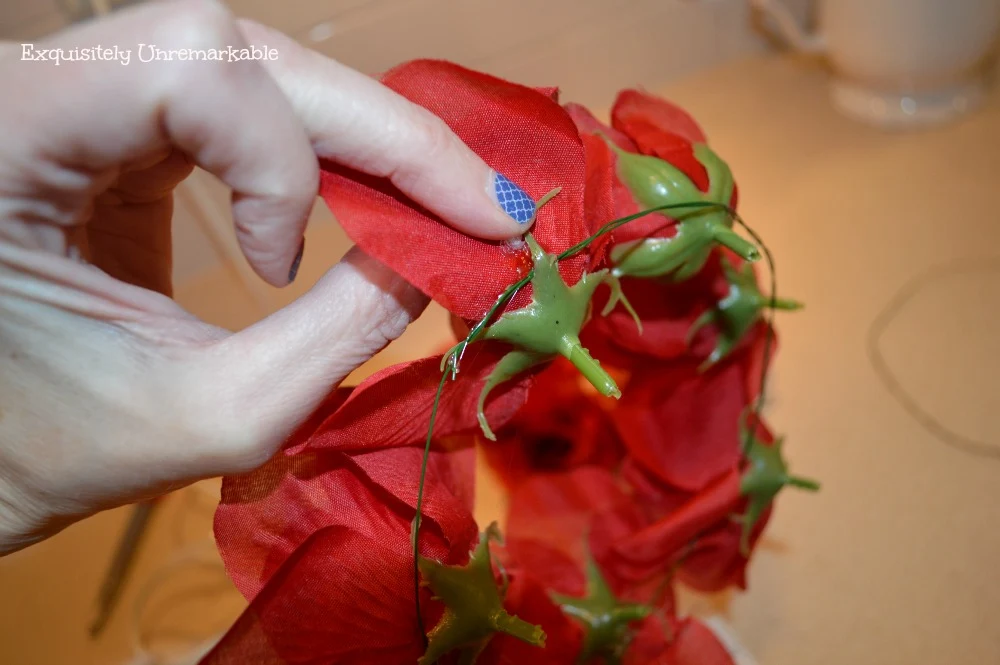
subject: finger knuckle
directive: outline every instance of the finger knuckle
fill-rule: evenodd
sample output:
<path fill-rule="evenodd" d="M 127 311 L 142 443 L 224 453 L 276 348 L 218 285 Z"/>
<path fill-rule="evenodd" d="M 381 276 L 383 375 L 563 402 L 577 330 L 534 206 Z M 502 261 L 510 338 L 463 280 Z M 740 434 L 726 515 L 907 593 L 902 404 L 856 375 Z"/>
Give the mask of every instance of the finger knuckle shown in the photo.
<path fill-rule="evenodd" d="M 445 122 L 436 116 L 421 109 L 422 112 L 417 114 L 415 125 L 417 134 L 420 138 L 418 148 L 425 161 L 434 162 L 443 158 L 455 151 L 458 146 L 457 138 Z"/>
<path fill-rule="evenodd" d="M 364 321 L 363 334 L 361 338 L 365 353 L 373 354 L 398 337 L 404 332 L 411 319 L 408 315 L 390 295 L 386 295 L 373 299 L 358 314 L 360 320 Z"/>

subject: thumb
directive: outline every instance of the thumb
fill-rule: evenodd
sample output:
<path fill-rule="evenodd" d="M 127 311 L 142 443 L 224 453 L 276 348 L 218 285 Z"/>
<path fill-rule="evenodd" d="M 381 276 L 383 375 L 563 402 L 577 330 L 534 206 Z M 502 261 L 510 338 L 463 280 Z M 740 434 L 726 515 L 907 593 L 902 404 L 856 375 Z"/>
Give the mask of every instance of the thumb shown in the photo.
<path fill-rule="evenodd" d="M 227 447 L 218 461 L 220 474 L 251 470 L 268 459 L 294 429 L 304 421 L 333 389 L 351 372 L 400 335 L 427 305 L 427 297 L 385 266 L 355 247 L 304 296 L 253 326 L 212 344 L 198 360 L 193 383 L 197 392 L 204 392 L 204 386 L 213 385 L 211 399 L 204 399 L 216 410 L 215 421 L 227 430 L 217 440 Z M 224 388 L 220 390 L 219 377 L 224 377 Z"/>

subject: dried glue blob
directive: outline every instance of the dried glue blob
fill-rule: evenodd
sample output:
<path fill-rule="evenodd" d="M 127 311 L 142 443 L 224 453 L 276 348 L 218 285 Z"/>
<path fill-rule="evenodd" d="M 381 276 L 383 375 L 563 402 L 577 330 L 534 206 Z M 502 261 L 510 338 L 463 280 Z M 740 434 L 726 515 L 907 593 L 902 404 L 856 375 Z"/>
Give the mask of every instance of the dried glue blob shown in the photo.
<path fill-rule="evenodd" d="M 679 168 L 660 158 L 627 152 L 609 140 L 608 144 L 617 155 L 618 175 L 641 206 L 651 208 L 670 205 L 679 207 L 669 212 L 677 222 L 675 235 L 668 238 L 649 238 L 623 243 L 612 249 L 613 275 L 650 278 L 667 276 L 677 281 L 689 278 L 703 267 L 716 243 L 726 246 L 748 262 L 758 260 L 759 253 L 756 247 L 733 231 L 728 206 L 734 192 L 734 181 L 730 169 L 705 143 L 694 145 L 694 156 L 704 166 L 709 177 L 709 190 L 703 193 Z M 682 207 L 687 203 L 693 203 L 692 207 Z"/>
<path fill-rule="evenodd" d="M 467 564 L 463 566 L 450 566 L 422 557 L 418 558 L 418 566 L 424 583 L 446 607 L 444 614 L 429 635 L 426 653 L 418 661 L 418 665 L 429 665 L 436 662 L 443 656 L 454 651 L 460 652 L 460 662 L 472 664 L 497 632 L 505 633 L 537 647 L 545 647 L 545 634 L 542 629 L 506 612 L 503 607 L 504 589 L 498 589 L 489 548 L 489 540 L 499 538 L 498 526 L 494 523 L 483 533 Z"/>

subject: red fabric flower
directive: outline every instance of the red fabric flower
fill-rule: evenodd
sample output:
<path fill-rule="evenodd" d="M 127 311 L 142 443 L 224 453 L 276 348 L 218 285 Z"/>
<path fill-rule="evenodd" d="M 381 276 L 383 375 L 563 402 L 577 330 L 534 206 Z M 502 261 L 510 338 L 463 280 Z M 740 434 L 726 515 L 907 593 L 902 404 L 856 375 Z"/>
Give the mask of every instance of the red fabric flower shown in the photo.
<path fill-rule="evenodd" d="M 737 515 L 744 501 L 740 493 L 741 472 L 734 465 L 731 470 L 716 479 L 699 492 L 692 494 L 675 509 L 665 512 L 661 518 L 627 537 L 618 540 L 612 549 L 613 562 L 609 564 L 625 578 L 638 581 L 663 573 L 684 557 L 695 540 L 708 530 L 723 524 L 733 516 Z"/>
<path fill-rule="evenodd" d="M 607 470 L 594 467 L 582 467 L 566 473 L 540 475 L 521 484 L 512 492 L 506 550 L 526 570 L 541 579 L 552 593 L 581 598 L 589 591 L 586 572 L 588 553 L 592 556 L 618 602 L 647 604 L 652 613 L 630 625 L 630 634 L 622 662 L 626 665 L 661 663 L 665 665 L 685 665 L 697 663 L 730 663 L 728 653 L 709 630 L 694 620 L 676 618 L 669 566 L 658 566 L 654 575 L 632 580 L 620 574 L 633 572 L 631 561 L 620 558 L 623 550 L 629 552 L 635 547 L 642 548 L 645 522 L 642 500 Z M 684 535 L 693 538 L 704 520 L 724 522 L 740 501 L 736 480 L 737 496 L 731 497 L 732 483 L 722 483 L 715 499 L 723 505 L 712 506 L 708 491 L 697 505 L 683 507 L 675 515 L 670 527 L 676 546 L 668 545 L 675 555 L 665 560 L 675 563 L 685 551 Z M 714 551 L 706 549 L 702 560 L 691 559 L 695 573 L 721 561 Z"/>
<path fill-rule="evenodd" d="M 562 471 L 585 465 L 613 468 L 625 453 L 608 413 L 615 403 L 598 396 L 590 385 L 566 359 L 558 358 L 534 378 L 525 404 L 497 434 L 496 442 L 484 442 L 483 451 L 491 467 L 509 488 L 534 474 Z"/>
<path fill-rule="evenodd" d="M 422 451 L 408 447 L 347 455 L 338 451 L 305 449 L 294 455 L 278 456 L 258 472 L 225 480 L 222 504 L 216 518 L 216 533 L 226 566 L 237 586 L 252 600 L 249 607 L 213 651 L 202 662 L 206 665 L 251 664 L 341 664 L 392 665 L 416 661 L 425 652 L 415 615 L 410 524 L 413 517 Z M 420 553 L 446 565 L 464 566 L 478 537 L 471 513 L 474 452 L 470 448 L 460 452 L 432 452 L 429 460 Z M 515 575 L 504 599 L 505 609 L 527 621 L 540 624 L 547 633 L 545 650 L 499 634 L 487 644 L 480 663 L 512 665 L 525 660 L 550 665 L 572 665 L 578 649 L 578 633 L 530 577 Z M 430 630 L 440 620 L 445 607 L 426 589 L 420 593 L 423 624 Z M 438 662 L 451 664 L 456 656 L 448 656 Z"/>
<path fill-rule="evenodd" d="M 626 487 L 609 471 L 600 467 L 584 466 L 563 473 L 545 474 L 529 478 L 512 490 L 506 535 L 507 549 L 521 566 L 546 583 L 551 590 L 568 595 L 582 595 L 585 588 L 584 566 L 589 554 L 596 560 L 612 590 L 629 600 L 637 600 L 631 593 L 642 593 L 621 581 L 615 570 L 607 565 L 606 557 L 616 540 L 634 533 L 645 524 L 641 508 L 633 500 Z"/>
<path fill-rule="evenodd" d="M 627 352 L 662 360 L 671 360 L 686 356 L 705 359 L 713 347 L 707 340 L 712 339 L 712 331 L 706 328 L 691 344 L 688 335 L 699 316 L 725 295 L 727 287 L 717 261 L 710 259 L 703 270 L 688 280 L 674 282 L 624 277 L 621 281 L 623 291 L 642 323 L 641 331 L 631 314 L 621 308 L 614 309 L 605 316 L 594 319 L 590 325 L 596 334 L 606 337 L 613 345 Z M 595 309 L 603 307 L 608 294 L 599 293 L 595 299 Z"/>
<path fill-rule="evenodd" d="M 706 142 L 706 136 L 695 120 L 683 109 L 661 98 L 636 90 L 624 90 L 619 93 L 611 112 L 612 126 L 631 139 L 642 154 L 655 156 L 669 162 L 681 170 L 704 192 L 709 188 L 708 177 L 704 167 L 694 156 L 693 144 Z"/>
<path fill-rule="evenodd" d="M 637 582 L 662 575 L 666 570 L 675 570 L 677 577 L 691 587 L 704 592 L 714 592 L 730 587 L 746 588 L 746 568 L 750 556 L 770 517 L 771 507 L 765 510 L 750 532 L 746 552 L 741 543 L 744 526 L 740 520 L 747 508 L 747 498 L 741 491 L 741 482 L 746 471 L 736 463 L 697 492 L 684 492 L 664 483 L 637 463 L 623 468 L 623 477 L 633 490 L 636 501 L 646 507 L 647 525 L 624 538 L 616 538 L 607 563 L 625 579 Z M 765 445 L 773 445 L 775 440 L 769 429 L 761 422 L 755 428 L 755 439 Z"/>
<path fill-rule="evenodd" d="M 733 354 L 724 362 L 701 372 L 698 360 L 679 360 L 667 362 L 648 362 L 635 370 L 613 415 L 618 431 L 631 457 L 664 482 L 681 490 L 696 491 L 737 463 L 740 456 L 740 423 L 746 409 L 755 400 L 759 387 L 760 356 L 763 345 L 755 344 Z"/>
<path fill-rule="evenodd" d="M 217 541 L 229 574 L 238 587 L 253 602 L 204 663 L 215 665 L 227 663 L 386 663 L 414 662 L 424 651 L 418 631 L 413 593 L 413 561 L 409 537 L 422 452 L 416 449 L 402 448 L 348 455 L 338 451 L 306 449 L 295 455 L 279 455 L 261 469 L 247 475 L 225 479 L 222 500 L 215 521 Z M 478 535 L 471 513 L 473 452 L 431 453 L 423 508 L 425 519 L 421 534 L 421 554 L 452 564 L 464 564 Z M 433 625 L 442 611 L 426 592 L 421 602 L 426 625 Z"/>
<path fill-rule="evenodd" d="M 768 509 L 754 525 L 750 534 L 748 553 L 742 552 L 741 541 L 744 526 L 740 523 L 732 520 L 723 521 L 713 529 L 704 532 L 695 539 L 681 560 L 676 575 L 686 586 L 705 593 L 713 593 L 729 588 L 747 589 L 747 574 L 749 558 L 767 525 L 772 511 Z"/>
<path fill-rule="evenodd" d="M 308 421 L 290 438 L 284 452 L 250 475 L 226 477 L 215 519 L 216 538 L 229 574 L 238 588 L 251 600 L 267 580 L 298 547 L 321 528 L 349 523 L 358 529 L 366 521 L 362 535 L 369 537 L 387 521 L 394 524 L 401 513 L 410 512 L 399 532 L 406 536 L 415 506 L 421 451 L 429 426 L 430 413 L 441 376 L 441 356 L 395 365 L 373 375 L 355 389 L 335 390 Z M 470 539 L 475 541 L 476 529 L 471 519 L 472 469 L 467 458 L 433 454 L 430 460 L 423 509 L 425 529 L 434 529 L 438 518 L 449 527 L 443 533 L 460 533 L 458 539 L 446 538 L 447 551 L 434 550 L 434 540 L 421 542 L 432 548 L 429 555 L 467 555 Z M 446 383 L 435 422 L 435 441 L 463 439 L 452 437 L 479 428 L 476 413 L 480 379 L 495 366 L 499 354 L 487 345 L 462 364 L 462 380 Z M 487 403 L 487 416 L 502 425 L 524 401 L 528 378 L 498 388 Z M 364 480 L 372 491 L 360 494 L 354 488 Z M 454 466 L 463 458 L 466 466 Z"/>
<path fill-rule="evenodd" d="M 263 467 L 247 475 L 225 477 L 214 526 L 219 549 L 231 578 L 248 599 L 252 599 L 268 579 L 302 543 L 320 529 L 330 526 L 348 526 L 369 538 L 384 535 L 387 529 L 398 527 L 407 539 L 414 512 L 422 451 L 415 448 L 400 448 L 349 455 L 338 451 L 306 449 L 296 455 L 277 455 Z M 428 555 L 450 560 L 464 557 L 479 534 L 471 515 L 474 465 L 471 450 L 454 453 L 432 452 L 428 464 L 428 475 L 423 504 L 424 524 L 430 536 L 420 542 L 430 548 Z"/>
<path fill-rule="evenodd" d="M 548 253 L 559 253 L 589 236 L 595 228 L 612 219 L 610 159 L 596 154 L 605 148 L 589 142 L 586 153 L 592 156 L 590 172 L 585 167 L 585 146 L 568 114 L 557 104 L 552 89 L 537 91 L 443 61 L 419 60 L 400 65 L 380 77 L 383 84 L 438 116 L 466 143 L 492 167 L 516 183 L 536 200 L 558 186 L 562 191 L 540 210 L 531 233 Z M 325 163 L 320 193 L 352 240 L 452 312 L 468 320 L 479 320 L 508 286 L 521 278 L 531 266 L 525 249 L 514 250 L 502 243 L 478 240 L 454 230 L 405 197 L 385 179 L 374 178 Z M 561 263 L 560 272 L 570 286 L 601 259 L 598 253 L 584 253 Z M 515 309 L 527 302 L 528 293 L 522 293 L 510 306 Z M 600 173 L 601 162 L 608 171 Z"/>
<path fill-rule="evenodd" d="M 709 189 L 709 177 L 705 168 L 694 156 L 694 144 L 706 142 L 705 135 L 692 117 L 683 110 L 663 99 L 635 90 L 624 90 L 619 93 L 611 113 L 612 127 L 600 123 L 586 108 L 576 104 L 567 104 L 566 109 L 583 136 L 603 136 L 625 151 L 658 157 L 668 162 L 680 170 L 703 192 Z M 629 223 L 614 232 L 614 242 L 620 242 L 653 235 L 669 236 L 673 234 L 671 221 L 667 215 L 654 214 Z M 629 190 L 616 176 L 612 185 L 616 218 L 639 212 L 641 208 Z M 590 158 L 587 169 L 604 169 L 604 164 Z M 731 204 L 735 205 L 735 196 Z"/>
<path fill-rule="evenodd" d="M 643 325 L 641 333 L 629 313 L 619 308 L 593 323 L 594 327 L 620 347 L 632 352 L 664 359 L 678 358 L 688 352 L 688 334 L 700 315 L 726 295 L 728 287 L 719 264 L 723 252 L 716 251 L 695 277 L 677 282 L 628 278 L 622 280 L 623 292 L 634 307 Z M 625 90 L 620 93 L 612 112 L 612 128 L 604 125 L 582 106 L 571 104 L 565 106 L 584 137 L 604 136 L 624 151 L 655 156 L 667 161 L 682 171 L 704 192 L 709 188 L 708 175 L 704 166 L 694 157 L 693 144 L 706 141 L 703 132 L 687 113 L 666 101 L 635 90 Z M 614 231 L 612 244 L 655 236 L 673 236 L 675 222 L 666 213 L 655 213 L 628 223 Z M 614 215 L 618 218 L 637 213 L 643 208 L 623 181 L 616 176 L 613 183 Z M 588 169 L 593 168 L 603 173 L 606 169 L 604 162 L 593 160 L 588 153 Z M 706 356 L 711 347 L 699 350 L 699 355 Z M 735 206 L 735 194 L 730 204 Z"/>
<path fill-rule="evenodd" d="M 634 651 L 645 654 L 658 653 L 665 648 L 670 635 L 661 628 L 675 615 L 673 590 L 666 575 L 637 582 L 623 578 L 615 567 L 614 543 L 633 534 L 644 525 L 641 508 L 628 493 L 628 489 L 607 470 L 596 467 L 580 467 L 568 472 L 540 475 L 522 483 L 511 494 L 507 549 L 523 568 L 542 581 L 568 614 L 573 614 L 573 606 L 582 602 L 590 616 L 618 617 L 609 619 L 620 632 L 617 640 L 605 630 L 574 619 L 584 630 L 584 653 L 600 654 L 607 649 L 621 649 L 626 656 Z"/>

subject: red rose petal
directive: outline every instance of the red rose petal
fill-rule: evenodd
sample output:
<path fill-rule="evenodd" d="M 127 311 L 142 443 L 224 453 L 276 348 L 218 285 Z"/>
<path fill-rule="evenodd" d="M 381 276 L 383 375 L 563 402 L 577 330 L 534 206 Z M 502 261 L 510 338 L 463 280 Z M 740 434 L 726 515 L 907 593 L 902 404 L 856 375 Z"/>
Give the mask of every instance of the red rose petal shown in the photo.
<path fill-rule="evenodd" d="M 309 448 L 332 448 L 344 451 L 356 451 L 405 446 L 424 445 L 434 400 L 441 378 L 441 356 L 436 356 L 393 366 L 377 373 L 360 384 L 343 404 L 325 419 L 312 434 L 308 442 Z M 477 417 L 477 402 L 485 380 L 500 359 L 509 349 L 502 345 L 479 342 L 469 347 L 463 360 L 456 380 L 449 379 L 444 388 L 435 422 L 434 435 L 438 438 L 473 432 L 479 428 Z M 486 417 L 493 428 L 501 427 L 524 402 L 530 382 L 529 374 L 500 385 L 492 391 L 486 403 Z"/>
<path fill-rule="evenodd" d="M 625 577 L 634 580 L 642 580 L 667 571 L 679 557 L 685 554 L 690 543 L 705 530 L 712 528 L 738 511 L 743 498 L 740 494 L 740 471 L 735 468 L 717 479 L 702 491 L 694 495 L 677 509 L 667 514 L 663 518 L 625 538 L 619 539 L 612 548 L 613 567 Z"/>
<path fill-rule="evenodd" d="M 536 200 L 558 186 L 562 191 L 540 210 L 532 231 L 539 244 L 551 253 L 559 253 L 590 235 L 584 213 L 585 160 L 582 142 L 570 116 L 545 93 L 441 61 L 421 60 L 400 65 L 381 77 L 385 85 L 440 117 L 460 138 L 498 172 L 511 179 Z M 388 180 L 375 178 L 325 163 L 319 192 L 353 241 L 452 312 L 466 319 L 479 320 L 494 303 L 502 291 L 521 277 L 519 255 L 526 251 L 506 248 L 502 243 L 483 241 L 453 230 L 405 197 Z M 577 282 L 589 259 L 584 255 L 561 263 L 561 270 L 570 285 Z M 527 302 L 527 295 L 522 293 L 520 302 Z"/>
<path fill-rule="evenodd" d="M 725 521 L 714 529 L 699 536 L 681 562 L 677 572 L 678 578 L 687 586 L 705 593 L 714 593 L 730 587 L 747 589 L 746 570 L 749 560 L 742 552 L 740 546 L 743 529 L 741 524 L 731 521 Z M 749 543 L 751 554 L 773 511 L 769 509 L 764 512 L 751 531 Z"/>
<path fill-rule="evenodd" d="M 521 483 L 511 495 L 506 539 L 508 548 L 513 558 L 551 589 L 561 593 L 581 596 L 584 592 L 584 567 L 587 545 L 601 568 L 607 582 L 616 593 L 626 591 L 613 567 L 607 565 L 606 556 L 615 541 L 639 530 L 644 522 L 641 511 L 610 472 L 597 467 L 581 467 L 566 473 L 541 475 Z"/>
<path fill-rule="evenodd" d="M 633 122 L 644 123 L 657 127 L 661 131 L 680 136 L 690 143 L 704 143 L 707 139 L 702 129 L 690 114 L 680 107 L 662 98 L 634 89 L 627 89 L 619 92 L 612 110 L 612 117 L 618 125 L 628 125 Z"/>
<path fill-rule="evenodd" d="M 685 360 L 659 364 L 651 363 L 633 375 L 613 416 L 621 438 L 632 457 L 665 482 L 683 490 L 696 491 L 736 464 L 740 456 L 739 424 L 742 413 L 750 401 L 747 390 L 745 354 L 741 354 L 704 372 L 699 372 L 697 362 Z"/>
<path fill-rule="evenodd" d="M 214 526 L 217 543 L 231 579 L 246 597 L 253 598 L 290 556 L 315 532 L 330 525 L 346 525 L 365 537 L 385 539 L 390 532 L 398 542 L 409 543 L 409 524 L 413 517 L 422 451 L 412 447 L 371 452 L 352 457 L 338 451 L 309 449 L 292 456 L 278 455 L 263 467 L 251 473 L 224 478 L 221 502 L 216 512 Z M 448 559 L 462 559 L 476 540 L 477 529 L 471 514 L 472 450 L 455 453 L 431 453 L 423 507 L 425 517 L 420 544 L 425 555 Z"/>
<path fill-rule="evenodd" d="M 641 153 L 656 156 L 669 162 L 683 172 L 703 191 L 708 191 L 708 174 L 704 167 L 694 156 L 693 144 L 706 142 L 705 135 L 691 116 L 678 107 L 660 98 L 635 90 L 624 90 L 619 93 L 611 113 L 612 125 L 633 140 Z"/>
<path fill-rule="evenodd" d="M 387 547 L 384 538 L 371 538 L 346 526 L 330 526 L 315 532 L 285 561 L 215 648 L 201 661 L 202 665 L 325 665 L 395 665 L 415 662 L 423 653 L 422 639 L 418 633 L 412 593 L 413 586 L 412 565 L 408 552 L 397 547 Z"/>

